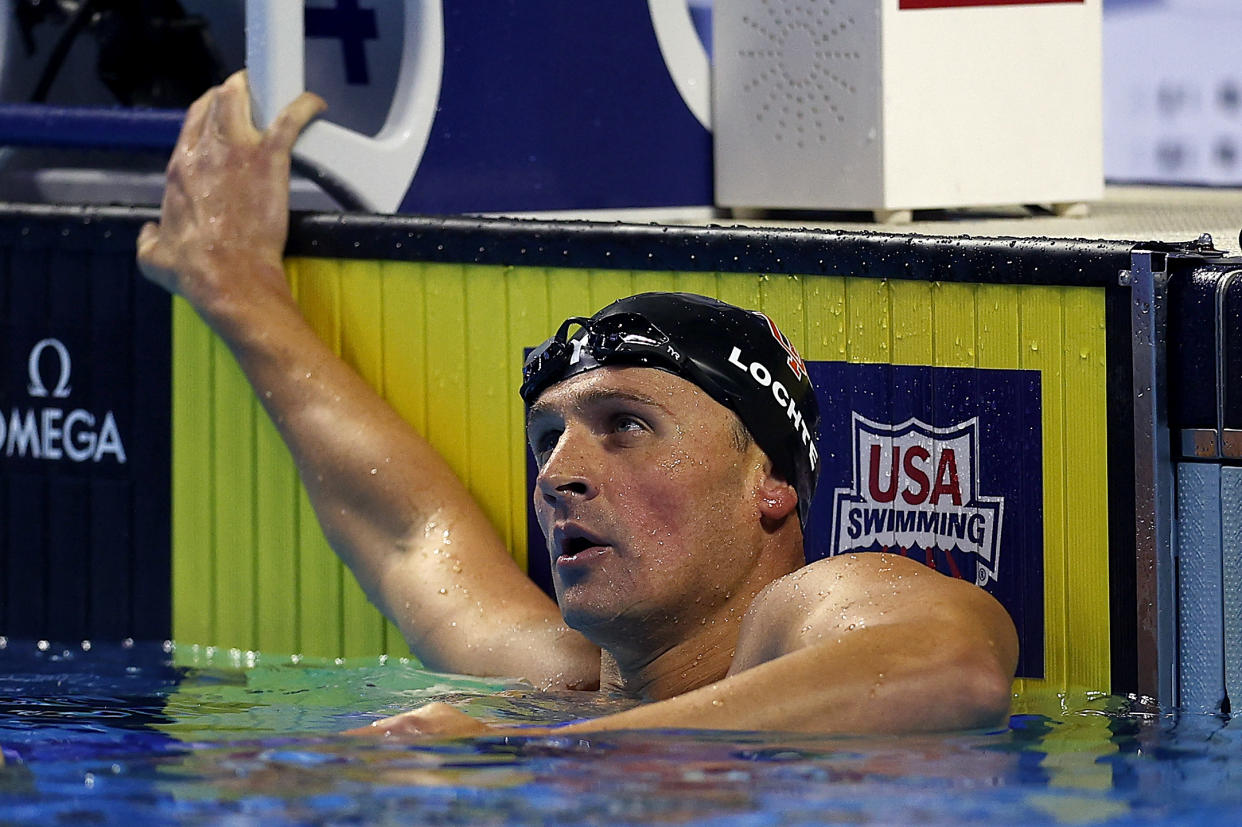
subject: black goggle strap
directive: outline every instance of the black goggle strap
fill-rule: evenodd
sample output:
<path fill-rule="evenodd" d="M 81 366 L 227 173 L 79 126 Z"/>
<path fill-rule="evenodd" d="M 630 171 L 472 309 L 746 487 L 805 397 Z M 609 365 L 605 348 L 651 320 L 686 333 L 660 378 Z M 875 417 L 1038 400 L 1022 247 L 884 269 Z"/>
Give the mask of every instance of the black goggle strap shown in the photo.
<path fill-rule="evenodd" d="M 569 348 L 567 337 L 569 328 L 573 323 L 585 327 L 590 321 L 583 317 L 570 317 L 563 322 L 555 334 L 535 349 L 527 356 L 523 368 L 524 385 L 540 379 L 552 371 L 560 371 L 567 360 L 566 354 Z"/>

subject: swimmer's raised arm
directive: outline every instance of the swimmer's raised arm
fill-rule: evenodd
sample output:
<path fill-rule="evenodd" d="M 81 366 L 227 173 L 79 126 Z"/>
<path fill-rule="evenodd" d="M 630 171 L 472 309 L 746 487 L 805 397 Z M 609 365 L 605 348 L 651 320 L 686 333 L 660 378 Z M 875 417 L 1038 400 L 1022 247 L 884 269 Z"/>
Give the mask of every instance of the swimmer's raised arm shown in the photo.
<path fill-rule="evenodd" d="M 327 537 L 373 601 L 399 627 L 414 651 L 432 668 L 470 674 L 522 676 L 537 684 L 584 687 L 599 681 L 599 650 L 565 626 L 556 606 L 519 570 L 475 500 L 441 457 L 314 334 L 294 302 L 281 261 L 288 231 L 288 195 L 291 147 L 301 131 L 325 106 L 309 92 L 294 100 L 265 132 L 253 127 L 245 78 L 240 72 L 191 106 L 171 160 L 159 223 L 144 225 L 138 240 L 138 260 L 145 277 L 186 299 L 229 347 L 289 447 Z"/>

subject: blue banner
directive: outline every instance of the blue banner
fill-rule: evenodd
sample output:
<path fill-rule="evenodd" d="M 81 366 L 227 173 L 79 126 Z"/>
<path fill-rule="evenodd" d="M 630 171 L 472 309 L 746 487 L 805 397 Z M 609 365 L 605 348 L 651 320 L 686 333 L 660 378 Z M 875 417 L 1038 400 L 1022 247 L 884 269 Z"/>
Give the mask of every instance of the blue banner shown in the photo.
<path fill-rule="evenodd" d="M 813 362 L 807 365 L 819 396 L 823 419 L 818 446 L 823 470 L 805 533 L 807 561 L 844 553 L 884 551 L 906 555 L 948 575 L 974 582 L 997 597 L 1016 621 L 1021 642 L 1019 677 L 1043 677 L 1043 513 L 1040 375 L 1039 371 Z"/>

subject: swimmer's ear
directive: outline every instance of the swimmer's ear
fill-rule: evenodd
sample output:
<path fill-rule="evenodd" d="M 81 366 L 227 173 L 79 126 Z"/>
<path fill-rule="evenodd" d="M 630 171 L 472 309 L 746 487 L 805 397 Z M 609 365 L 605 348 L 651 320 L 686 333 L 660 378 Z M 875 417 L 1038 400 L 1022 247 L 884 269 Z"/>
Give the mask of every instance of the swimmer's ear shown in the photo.
<path fill-rule="evenodd" d="M 765 522 L 777 522 L 784 519 L 796 510 L 798 498 L 796 491 L 791 485 L 770 471 L 764 475 L 758 492 L 760 515 Z"/>

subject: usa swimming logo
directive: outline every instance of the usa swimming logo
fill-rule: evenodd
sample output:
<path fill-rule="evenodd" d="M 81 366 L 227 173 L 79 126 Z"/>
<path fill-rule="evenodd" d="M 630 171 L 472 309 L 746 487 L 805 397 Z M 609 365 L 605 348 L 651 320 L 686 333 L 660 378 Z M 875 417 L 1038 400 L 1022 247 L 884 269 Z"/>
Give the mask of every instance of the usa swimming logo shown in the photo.
<path fill-rule="evenodd" d="M 935 428 L 913 417 L 898 425 L 882 424 L 854 412 L 852 416 L 853 481 L 851 487 L 834 489 L 832 544 L 834 554 L 873 550 L 878 547 L 906 554 L 918 550 L 930 556 L 935 550 L 945 553 L 950 569 L 960 569 L 954 551 L 975 562 L 974 581 L 981 586 L 998 578 L 1004 498 L 979 493 L 979 432 L 977 416 L 944 428 Z M 964 574 L 957 570 L 950 572 L 960 577 Z"/>

